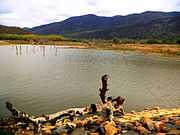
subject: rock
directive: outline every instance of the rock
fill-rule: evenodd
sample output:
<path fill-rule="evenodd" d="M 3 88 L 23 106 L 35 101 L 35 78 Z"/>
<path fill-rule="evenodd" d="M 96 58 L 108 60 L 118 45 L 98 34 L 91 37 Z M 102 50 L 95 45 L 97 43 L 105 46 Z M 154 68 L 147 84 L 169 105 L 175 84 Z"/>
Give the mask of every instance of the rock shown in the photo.
<path fill-rule="evenodd" d="M 102 134 L 96 133 L 91 133 L 88 135 L 100 135 Z"/>
<path fill-rule="evenodd" d="M 136 114 L 136 113 L 133 109 L 131 112 L 132 114 Z"/>
<path fill-rule="evenodd" d="M 73 131 L 72 131 L 71 135 L 88 135 L 88 134 L 87 130 L 86 132 L 84 128 L 77 128 Z"/>
<path fill-rule="evenodd" d="M 98 126 L 97 130 L 95 131 L 97 132 L 101 135 L 105 135 L 105 130 L 102 126 Z"/>
<path fill-rule="evenodd" d="M 57 120 L 55 126 L 57 126 L 58 127 L 63 125 L 63 121 Z"/>
<path fill-rule="evenodd" d="M 129 130 L 134 130 L 135 127 L 134 126 L 132 123 L 124 123 L 120 125 L 122 129 Z"/>
<path fill-rule="evenodd" d="M 143 125 L 146 125 L 149 131 L 150 129 L 150 131 L 154 130 L 154 125 L 152 120 L 148 118 L 144 118 L 143 123 Z"/>
<path fill-rule="evenodd" d="M 170 131 L 171 129 L 166 127 L 161 131 L 164 133 L 166 133 Z"/>
<path fill-rule="evenodd" d="M 103 123 L 104 121 L 105 120 L 101 117 L 98 117 L 98 119 L 96 121 L 97 124 L 99 125 Z"/>
<path fill-rule="evenodd" d="M 17 135 L 34 135 L 34 132 L 33 131 L 21 130 L 21 129 L 17 131 L 16 134 Z"/>
<path fill-rule="evenodd" d="M 115 110 L 113 113 L 113 115 L 118 117 L 119 116 L 123 116 L 124 114 L 122 110 L 118 109 L 119 110 Z"/>
<path fill-rule="evenodd" d="M 165 127 L 169 129 L 176 128 L 176 125 L 175 124 L 167 123 L 166 122 Z"/>
<path fill-rule="evenodd" d="M 141 126 L 141 123 L 140 123 L 136 121 L 135 122 L 134 124 L 136 127 Z"/>
<path fill-rule="evenodd" d="M 93 114 L 92 119 L 98 119 L 99 116 L 95 115 L 94 116 Z"/>
<path fill-rule="evenodd" d="M 156 121 L 160 121 L 161 117 L 160 119 L 160 116 L 157 116 L 153 117 L 153 120 Z"/>
<path fill-rule="evenodd" d="M 164 133 L 160 133 L 160 132 L 155 135 L 167 135 Z"/>
<path fill-rule="evenodd" d="M 91 113 L 94 114 L 97 112 L 97 108 L 95 104 L 91 104 L 91 108 L 90 106 L 91 110 Z"/>
<path fill-rule="evenodd" d="M 120 134 L 117 135 L 138 135 L 140 134 L 132 130 L 128 130 L 130 131 L 125 131 L 123 134 L 123 132 Z"/>
<path fill-rule="evenodd" d="M 165 123 L 168 123 L 169 122 L 169 118 L 168 117 L 165 117 L 161 118 L 161 121 Z"/>
<path fill-rule="evenodd" d="M 135 129 L 141 134 L 146 134 L 151 132 L 149 131 L 145 128 L 143 126 L 139 126 Z"/>
<path fill-rule="evenodd" d="M 166 133 L 166 135 L 180 135 L 180 130 L 172 129 L 174 130 L 169 131 L 171 132 Z"/>
<path fill-rule="evenodd" d="M 69 135 L 66 133 L 61 133 L 58 135 Z"/>
<path fill-rule="evenodd" d="M 42 128 L 42 131 L 48 135 L 49 134 L 51 134 L 51 130 L 52 130 L 56 127 L 52 126 L 46 126 Z"/>
<path fill-rule="evenodd" d="M 50 129 L 48 129 L 44 131 L 43 134 L 44 135 L 51 135 L 52 133 Z"/>
<path fill-rule="evenodd" d="M 115 123 L 113 122 L 109 122 L 104 126 L 106 133 L 106 135 L 113 135 L 118 133 L 118 129 L 115 127 Z"/>
<path fill-rule="evenodd" d="M 158 132 L 163 131 L 163 130 L 165 127 L 165 123 L 161 121 L 159 121 L 155 123 L 155 127 Z"/>
<path fill-rule="evenodd" d="M 180 126 L 180 120 L 178 120 L 175 122 L 176 126 Z"/>
<path fill-rule="evenodd" d="M 151 109 L 156 110 L 158 110 L 156 111 L 160 110 L 160 107 L 159 106 L 156 106 Z"/>
<path fill-rule="evenodd" d="M 89 120 L 84 119 L 86 120 L 79 120 L 75 122 L 76 125 L 80 127 L 82 127 L 86 125 L 87 125 L 88 121 Z"/>
<path fill-rule="evenodd" d="M 175 121 L 179 120 L 179 117 L 177 116 L 178 117 L 174 116 L 176 117 L 171 117 L 168 119 Z"/>
<path fill-rule="evenodd" d="M 124 133 L 122 134 L 129 132 L 126 130 L 122 130 L 121 133 Z"/>
<path fill-rule="evenodd" d="M 78 111 L 75 112 L 76 116 L 82 116 L 83 115 L 82 112 Z"/>
<path fill-rule="evenodd" d="M 71 122 L 68 122 L 65 124 L 71 128 L 75 128 L 76 126 L 77 125 Z"/>
<path fill-rule="evenodd" d="M 63 134 L 67 132 L 68 131 L 64 128 L 66 127 L 60 127 L 56 128 L 55 130 L 53 130 L 52 134 L 55 135 Z"/>

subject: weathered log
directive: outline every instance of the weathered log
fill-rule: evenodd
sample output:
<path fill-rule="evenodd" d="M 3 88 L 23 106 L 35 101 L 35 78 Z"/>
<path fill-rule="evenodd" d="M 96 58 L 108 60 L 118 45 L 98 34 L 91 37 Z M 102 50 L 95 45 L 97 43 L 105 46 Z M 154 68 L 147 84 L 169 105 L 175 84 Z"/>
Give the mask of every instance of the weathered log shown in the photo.
<path fill-rule="evenodd" d="M 105 104 L 106 103 L 106 99 L 105 101 L 106 97 L 106 93 L 109 89 L 108 90 L 107 85 L 108 75 L 103 75 L 101 79 L 102 83 L 102 88 L 99 89 L 100 93 L 100 95 L 99 93 L 102 103 Z"/>
<path fill-rule="evenodd" d="M 116 98 L 108 97 L 106 102 L 106 93 L 108 90 L 107 86 L 108 74 L 101 77 L 102 83 L 102 88 L 100 88 L 100 96 L 103 103 L 96 104 L 92 104 L 90 106 L 83 108 L 73 108 L 58 112 L 53 114 L 45 115 L 40 116 L 36 117 L 28 115 L 26 112 L 22 112 L 19 110 L 8 101 L 6 104 L 7 109 L 11 112 L 13 117 L 9 117 L 9 119 L 5 120 L 0 120 L 0 129 L 8 129 L 17 133 L 17 135 L 28 134 L 36 135 L 45 134 L 59 134 L 64 133 L 69 134 L 75 132 L 80 126 L 83 129 L 89 130 L 88 132 L 103 134 L 113 134 L 118 133 L 117 127 L 120 127 L 123 134 L 123 130 L 127 131 L 127 127 L 132 130 L 136 130 L 141 133 L 151 133 L 147 130 L 153 130 L 154 126 L 152 122 L 157 119 L 157 115 L 158 116 L 166 116 L 162 122 L 169 120 L 170 117 L 172 121 L 177 127 L 179 124 L 180 109 L 164 110 L 155 109 L 149 110 L 150 109 L 140 112 L 128 113 L 124 113 L 122 106 L 125 100 L 124 98 L 119 96 Z M 161 127 L 156 121 L 156 126 L 158 132 Z M 156 119 L 152 120 L 149 118 L 156 118 Z M 172 131 L 169 132 L 172 134 Z M 135 131 L 132 132 L 135 133 Z M 143 117 L 143 122 L 142 120 Z"/>
<path fill-rule="evenodd" d="M 119 96 L 116 98 L 112 99 L 112 102 L 116 102 L 116 106 L 118 107 L 124 103 L 125 99 L 123 97 Z"/>
<path fill-rule="evenodd" d="M 9 102 L 6 103 L 6 106 L 8 110 L 12 113 L 13 119 L 14 124 L 13 122 L 11 125 L 13 124 L 15 128 L 20 126 L 20 128 L 24 129 L 24 127 L 31 127 L 31 125 L 33 125 L 32 127 L 33 131 L 40 133 L 41 131 L 45 130 L 45 128 L 48 124 L 53 130 L 57 125 L 61 126 L 58 128 L 61 128 L 63 120 L 72 122 L 75 118 L 79 119 L 87 117 L 94 115 L 97 115 L 104 120 L 113 121 L 114 116 L 115 114 L 122 115 L 124 112 L 121 107 L 124 101 L 124 98 L 120 97 L 118 97 L 114 99 L 111 97 L 109 97 L 106 101 L 106 93 L 109 89 L 107 87 L 108 75 L 103 75 L 101 79 L 102 83 L 102 88 L 98 89 L 100 90 L 100 96 L 102 103 L 98 104 L 91 104 L 90 106 L 83 108 L 72 108 L 62 111 L 53 114 L 45 115 L 38 116 L 36 117 L 28 115 L 28 113 L 24 112 L 22 112 L 19 110 Z M 117 103 L 113 105 L 113 102 Z M 3 128 L 3 126 L 1 123 L 0 126 L 2 125 Z M 3 125 L 7 125 L 9 124 L 5 124 Z"/>
<path fill-rule="evenodd" d="M 88 111 L 86 111 L 86 108 L 73 108 L 58 112 L 53 114 L 45 115 L 34 118 L 33 116 L 29 116 L 26 112 L 22 112 L 20 111 L 15 107 L 14 107 L 12 103 L 8 102 L 6 104 L 7 109 L 12 113 L 12 114 L 15 119 L 20 121 L 22 122 L 26 121 L 25 120 L 33 123 L 37 125 L 40 124 L 42 124 L 48 122 L 53 123 L 58 119 L 60 119 L 64 117 L 76 116 L 76 115 L 88 113 Z"/>
<path fill-rule="evenodd" d="M 37 127 L 38 129 L 38 123 L 34 122 L 36 121 L 33 121 L 31 117 L 29 117 L 29 116 L 26 112 L 22 112 L 20 111 L 15 107 L 14 107 L 12 103 L 8 102 L 6 102 L 6 106 L 7 108 L 12 114 L 15 120 L 15 122 L 16 120 L 18 124 L 18 122 L 23 123 L 32 123 L 36 129 Z"/>
<path fill-rule="evenodd" d="M 15 108 L 10 102 L 6 102 L 6 107 L 12 114 L 15 118 L 18 118 L 20 115 L 20 111 Z"/>

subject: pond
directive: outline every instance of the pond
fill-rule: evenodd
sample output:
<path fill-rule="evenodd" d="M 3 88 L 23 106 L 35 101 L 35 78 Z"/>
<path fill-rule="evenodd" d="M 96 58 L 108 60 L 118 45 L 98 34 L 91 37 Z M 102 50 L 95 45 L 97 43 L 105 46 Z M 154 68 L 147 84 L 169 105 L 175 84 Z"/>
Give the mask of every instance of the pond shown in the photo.
<path fill-rule="evenodd" d="M 76 49 L 64 48 L 56 46 L 45 46 L 19 45 L 17 46 L 1 46 L 0 51 L 0 117 L 4 117 L 10 114 L 5 107 L 5 102 L 8 101 L 12 102 L 16 107 L 33 115 L 56 112 L 61 110 L 73 107 L 82 107 L 100 101 L 98 89 L 101 87 L 101 76 L 108 73 L 110 77 L 108 85 L 110 90 L 107 94 L 115 97 L 119 95 L 125 97 L 126 101 L 124 105 L 125 111 L 140 110 L 148 106 L 154 106 L 158 105 L 161 107 L 180 107 L 180 57 L 167 57 L 155 55 L 140 54 L 133 52 L 121 52 L 104 50 L 86 49 Z"/>

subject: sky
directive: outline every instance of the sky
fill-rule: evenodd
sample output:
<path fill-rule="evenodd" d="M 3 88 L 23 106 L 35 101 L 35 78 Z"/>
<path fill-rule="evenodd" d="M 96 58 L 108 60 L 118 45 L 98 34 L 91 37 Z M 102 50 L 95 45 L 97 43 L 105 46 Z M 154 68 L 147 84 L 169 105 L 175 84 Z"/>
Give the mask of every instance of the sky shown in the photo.
<path fill-rule="evenodd" d="M 38 26 L 44 24 L 61 21 L 73 16 L 78 16 L 88 14 L 95 14 L 101 16 L 106 16 L 125 15 L 135 13 L 139 13 L 147 11 L 163 11 L 167 12 L 176 11 L 180 11 L 180 0 L 0 0 L 0 24 L 9 26 L 30 27 Z"/>

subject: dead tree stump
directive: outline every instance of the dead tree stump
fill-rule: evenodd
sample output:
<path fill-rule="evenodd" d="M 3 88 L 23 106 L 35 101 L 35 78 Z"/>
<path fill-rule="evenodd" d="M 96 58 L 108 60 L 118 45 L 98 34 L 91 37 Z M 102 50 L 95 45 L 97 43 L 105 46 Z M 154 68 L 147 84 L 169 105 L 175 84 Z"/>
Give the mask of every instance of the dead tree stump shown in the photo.
<path fill-rule="evenodd" d="M 102 83 L 102 88 L 99 89 L 100 93 L 100 95 L 99 93 L 102 103 L 105 104 L 106 103 L 106 99 L 105 101 L 106 97 L 106 93 L 109 89 L 108 90 L 107 85 L 108 75 L 103 75 L 101 79 Z"/>

